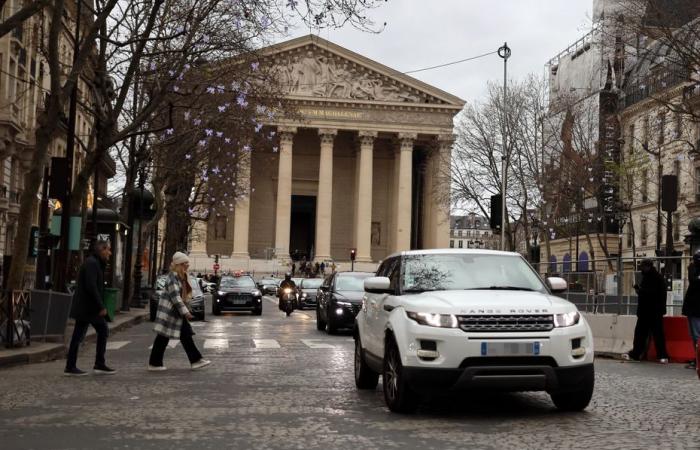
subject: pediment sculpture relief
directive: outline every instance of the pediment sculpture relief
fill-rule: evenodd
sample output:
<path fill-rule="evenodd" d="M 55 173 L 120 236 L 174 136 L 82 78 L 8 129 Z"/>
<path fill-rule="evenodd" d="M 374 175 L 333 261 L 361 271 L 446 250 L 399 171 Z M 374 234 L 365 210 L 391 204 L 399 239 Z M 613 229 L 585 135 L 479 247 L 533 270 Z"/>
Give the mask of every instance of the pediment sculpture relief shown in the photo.
<path fill-rule="evenodd" d="M 315 54 L 312 50 L 302 54 L 283 57 L 277 63 L 279 81 L 289 94 L 295 95 L 334 98 L 418 103 L 422 102 L 421 96 L 383 79 L 380 75 L 354 67 L 348 61 L 335 57 Z"/>

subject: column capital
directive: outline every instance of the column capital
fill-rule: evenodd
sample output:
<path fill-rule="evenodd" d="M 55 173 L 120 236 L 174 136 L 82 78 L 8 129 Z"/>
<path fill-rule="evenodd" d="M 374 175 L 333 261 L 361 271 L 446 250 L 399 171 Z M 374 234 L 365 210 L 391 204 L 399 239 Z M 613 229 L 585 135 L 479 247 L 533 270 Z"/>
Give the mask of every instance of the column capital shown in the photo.
<path fill-rule="evenodd" d="M 399 145 L 397 151 L 413 151 L 413 147 L 414 143 L 417 138 L 417 133 L 398 133 L 398 141 Z"/>
<path fill-rule="evenodd" d="M 377 138 L 378 134 L 377 132 L 368 131 L 360 130 L 358 133 L 359 143 L 360 141 L 361 146 L 369 146 L 373 145 L 375 139 Z"/>
<path fill-rule="evenodd" d="M 338 130 L 336 129 L 321 128 L 317 130 L 320 138 L 320 142 L 322 146 L 327 145 L 332 145 L 337 134 Z"/>
<path fill-rule="evenodd" d="M 455 141 L 456 137 L 454 134 L 441 134 L 436 136 L 436 140 L 437 142 L 440 147 L 451 147 Z"/>
<path fill-rule="evenodd" d="M 278 131 L 280 138 L 280 143 L 292 143 L 294 136 L 297 131 L 297 127 L 280 126 L 282 127 L 278 127 Z"/>

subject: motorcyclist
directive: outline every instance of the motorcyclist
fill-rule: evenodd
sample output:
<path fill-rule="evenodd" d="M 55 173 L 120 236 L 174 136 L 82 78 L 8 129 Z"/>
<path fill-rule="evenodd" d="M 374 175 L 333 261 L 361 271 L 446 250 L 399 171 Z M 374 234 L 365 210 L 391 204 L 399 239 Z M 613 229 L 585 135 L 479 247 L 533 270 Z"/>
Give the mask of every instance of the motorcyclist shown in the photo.
<path fill-rule="evenodd" d="M 291 288 L 293 292 L 296 292 L 296 285 L 292 279 L 292 275 L 289 271 L 285 275 L 285 279 L 281 282 L 278 290 L 279 306 L 280 310 L 283 310 L 283 306 L 282 297 L 284 293 L 285 288 Z"/>

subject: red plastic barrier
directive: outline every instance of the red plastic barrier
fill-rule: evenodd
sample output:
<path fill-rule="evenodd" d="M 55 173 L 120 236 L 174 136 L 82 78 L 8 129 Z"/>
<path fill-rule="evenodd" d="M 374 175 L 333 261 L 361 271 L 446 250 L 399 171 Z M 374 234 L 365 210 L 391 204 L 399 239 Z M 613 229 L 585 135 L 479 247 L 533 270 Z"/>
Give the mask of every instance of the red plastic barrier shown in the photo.
<path fill-rule="evenodd" d="M 692 360 L 696 357 L 689 331 L 688 322 L 686 316 L 664 316 L 664 329 L 666 341 L 666 346 L 670 361 L 676 363 L 684 363 Z M 656 360 L 656 349 L 652 338 L 648 349 L 647 356 L 647 360 Z"/>

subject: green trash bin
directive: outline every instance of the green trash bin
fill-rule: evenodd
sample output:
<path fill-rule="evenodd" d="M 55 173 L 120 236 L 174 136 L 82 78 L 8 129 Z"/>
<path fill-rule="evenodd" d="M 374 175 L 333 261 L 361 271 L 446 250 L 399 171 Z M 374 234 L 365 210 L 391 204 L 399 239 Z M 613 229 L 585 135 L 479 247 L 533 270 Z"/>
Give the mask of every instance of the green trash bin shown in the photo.
<path fill-rule="evenodd" d="M 105 307 L 107 310 L 107 321 L 111 322 L 114 318 L 116 309 L 118 295 L 119 289 L 113 288 L 105 288 L 104 303 Z"/>

